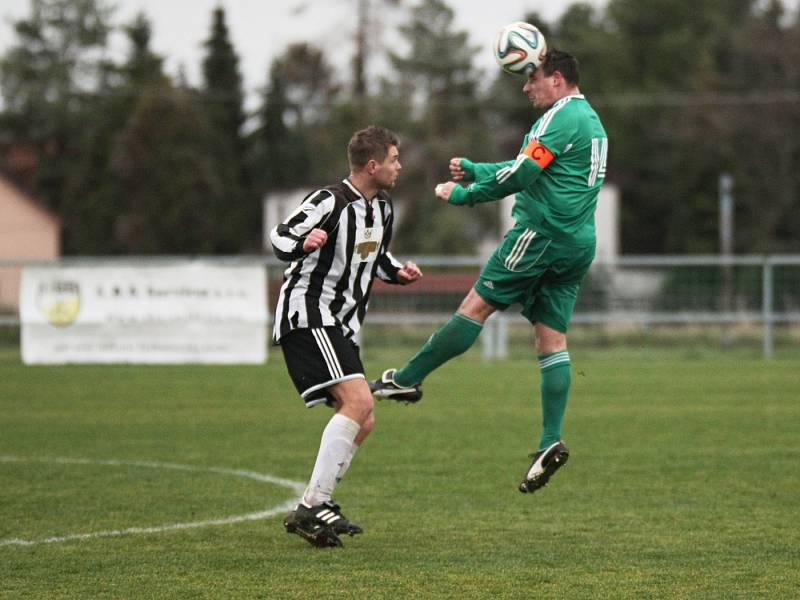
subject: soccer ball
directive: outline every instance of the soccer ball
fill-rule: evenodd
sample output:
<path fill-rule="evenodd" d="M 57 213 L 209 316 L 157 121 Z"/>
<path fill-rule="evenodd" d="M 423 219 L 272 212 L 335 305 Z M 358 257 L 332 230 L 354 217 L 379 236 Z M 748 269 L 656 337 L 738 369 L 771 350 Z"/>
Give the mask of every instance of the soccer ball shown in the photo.
<path fill-rule="evenodd" d="M 515 22 L 506 26 L 498 33 L 494 47 L 495 59 L 502 69 L 508 73 L 526 75 L 532 70 L 539 66 L 544 59 L 547 47 L 543 34 L 534 26 L 525 22 Z"/>

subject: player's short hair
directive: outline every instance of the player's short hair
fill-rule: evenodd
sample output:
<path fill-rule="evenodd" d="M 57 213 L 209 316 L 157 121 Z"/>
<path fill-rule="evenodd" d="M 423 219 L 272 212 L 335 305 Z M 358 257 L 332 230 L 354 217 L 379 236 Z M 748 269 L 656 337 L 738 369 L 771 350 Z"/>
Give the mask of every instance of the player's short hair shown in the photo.
<path fill-rule="evenodd" d="M 548 50 L 541 65 L 544 74 L 549 77 L 556 71 L 560 72 L 566 81 L 572 85 L 578 85 L 580 77 L 578 59 L 567 53 L 554 48 Z"/>
<path fill-rule="evenodd" d="M 391 146 L 400 147 L 399 138 L 395 133 L 385 128 L 377 126 L 370 126 L 355 133 L 348 144 L 348 158 L 351 169 L 360 170 L 372 159 L 381 162 L 385 160 Z"/>

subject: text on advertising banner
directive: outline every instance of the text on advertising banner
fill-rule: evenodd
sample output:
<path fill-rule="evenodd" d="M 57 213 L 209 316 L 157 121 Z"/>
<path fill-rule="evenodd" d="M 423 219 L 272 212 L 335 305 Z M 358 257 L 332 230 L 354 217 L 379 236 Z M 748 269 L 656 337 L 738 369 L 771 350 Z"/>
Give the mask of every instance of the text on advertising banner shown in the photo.
<path fill-rule="evenodd" d="M 138 266 L 127 263 L 105 263 L 88 266 L 31 266 L 23 269 L 20 293 L 21 344 L 23 361 L 28 364 L 101 363 L 223 363 L 227 364 L 262 363 L 266 360 L 267 340 L 266 272 L 263 264 L 231 265 L 189 261 L 163 265 Z"/>

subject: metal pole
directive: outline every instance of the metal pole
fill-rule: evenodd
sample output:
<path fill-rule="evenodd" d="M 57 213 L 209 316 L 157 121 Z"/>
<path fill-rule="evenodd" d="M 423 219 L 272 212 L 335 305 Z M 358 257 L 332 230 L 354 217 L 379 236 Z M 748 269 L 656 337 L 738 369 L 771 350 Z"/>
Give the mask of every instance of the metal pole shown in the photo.
<path fill-rule="evenodd" d="M 728 173 L 721 173 L 719 179 L 719 225 L 720 247 L 720 257 L 724 259 L 729 258 L 733 255 L 734 201 L 732 192 L 733 188 L 733 177 Z M 721 267 L 721 311 L 726 315 L 733 309 L 733 292 L 734 288 L 733 265 L 726 264 Z M 723 324 L 722 335 L 722 346 L 726 348 L 731 346 L 732 342 L 729 325 Z"/>
<path fill-rule="evenodd" d="M 508 320 L 503 313 L 497 316 L 496 346 L 495 353 L 497 359 L 506 359 L 508 356 L 508 326 L 509 328 Z"/>
<path fill-rule="evenodd" d="M 771 359 L 774 353 L 773 326 L 773 309 L 774 277 L 772 261 L 770 257 L 765 257 L 763 267 L 762 312 L 763 310 L 763 355 L 765 359 Z"/>
<path fill-rule="evenodd" d="M 496 316 L 491 316 L 485 323 L 480 336 L 482 349 L 481 354 L 482 361 L 488 361 L 495 358 L 496 320 Z"/>
<path fill-rule="evenodd" d="M 719 179 L 719 195 L 720 245 L 720 253 L 724 256 L 728 256 L 732 255 L 733 251 L 734 202 L 732 193 L 733 189 L 733 177 L 728 173 L 721 173 Z"/>

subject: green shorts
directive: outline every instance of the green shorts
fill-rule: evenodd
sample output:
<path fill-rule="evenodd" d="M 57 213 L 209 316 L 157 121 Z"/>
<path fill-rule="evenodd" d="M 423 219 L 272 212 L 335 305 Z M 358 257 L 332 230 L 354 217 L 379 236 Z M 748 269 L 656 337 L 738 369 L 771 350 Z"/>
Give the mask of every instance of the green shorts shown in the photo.
<path fill-rule="evenodd" d="M 582 281 L 594 259 L 595 247 L 579 247 L 569 246 L 546 237 L 518 223 L 505 236 L 484 266 L 474 287 L 476 291 L 487 303 L 500 310 L 504 310 L 514 303 L 522 304 L 522 314 L 533 323 L 539 322 L 562 333 L 567 332 Z"/>

